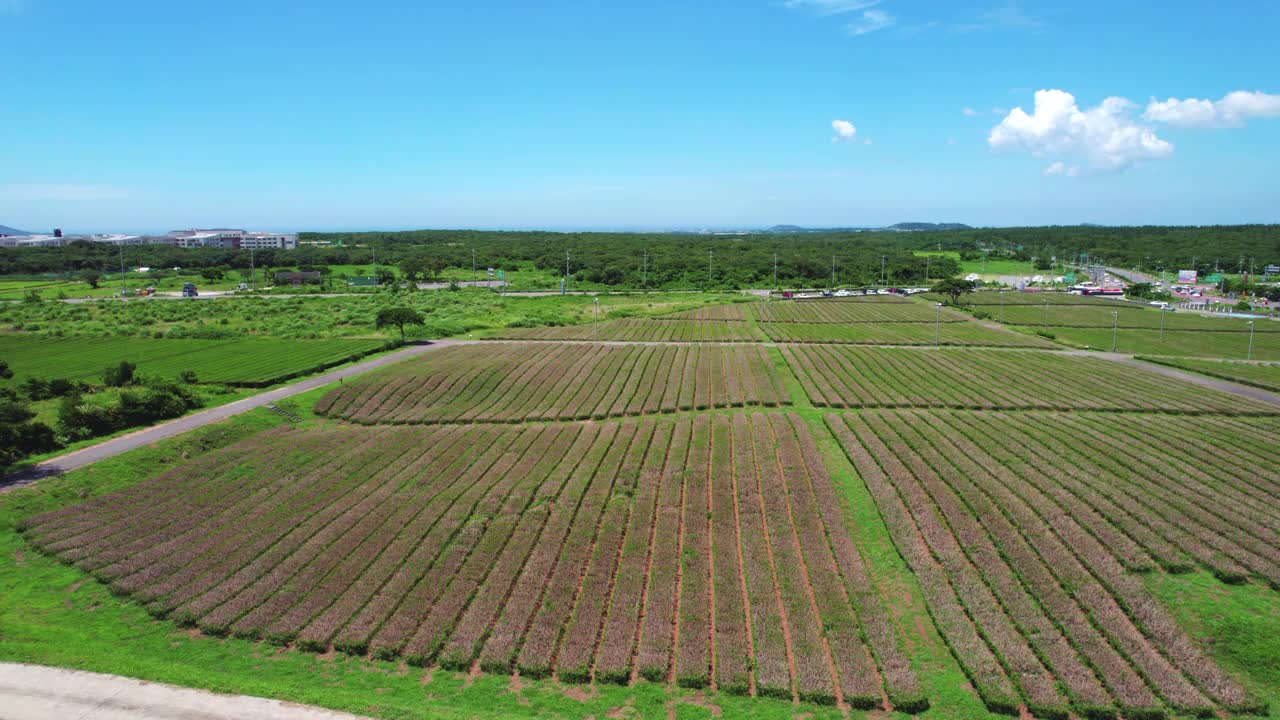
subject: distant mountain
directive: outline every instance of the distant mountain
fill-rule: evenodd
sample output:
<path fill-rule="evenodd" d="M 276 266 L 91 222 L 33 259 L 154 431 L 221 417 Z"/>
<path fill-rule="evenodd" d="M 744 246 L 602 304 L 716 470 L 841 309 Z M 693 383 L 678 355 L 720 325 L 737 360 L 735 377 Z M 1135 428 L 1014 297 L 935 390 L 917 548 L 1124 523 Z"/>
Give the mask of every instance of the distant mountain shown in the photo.
<path fill-rule="evenodd" d="M 768 229 L 768 232 L 781 233 L 786 233 L 809 232 L 805 228 L 795 225 L 788 225 L 785 224 L 781 225 L 776 225 Z"/>
<path fill-rule="evenodd" d="M 34 234 L 27 231 L 17 229 L 2 225 L 0 225 L 0 235 L 22 236 Z"/>
<path fill-rule="evenodd" d="M 886 229 L 905 231 L 923 231 L 946 230 L 962 230 L 973 229 L 969 225 L 961 223 L 935 223 L 913 222 L 895 224 Z"/>

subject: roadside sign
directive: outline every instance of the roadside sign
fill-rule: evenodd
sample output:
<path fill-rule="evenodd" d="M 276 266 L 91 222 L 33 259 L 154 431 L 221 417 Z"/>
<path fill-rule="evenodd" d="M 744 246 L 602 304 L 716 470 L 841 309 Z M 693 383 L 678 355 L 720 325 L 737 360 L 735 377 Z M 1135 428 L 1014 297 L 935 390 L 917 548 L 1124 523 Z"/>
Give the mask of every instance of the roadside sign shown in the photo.
<path fill-rule="evenodd" d="M 1073 271 L 1064 275 L 1064 282 L 1068 284 L 1074 284 L 1076 281 L 1076 275 Z"/>
<path fill-rule="evenodd" d="M 1217 273 L 1208 275 L 1204 279 L 1205 281 L 1211 283 L 1218 283 L 1223 281 L 1224 277 L 1223 273 Z"/>
<path fill-rule="evenodd" d="M 493 268 L 488 268 L 488 275 L 490 278 L 494 277 L 495 273 L 495 269 Z"/>
<path fill-rule="evenodd" d="M 505 279 L 505 271 L 500 269 L 499 271 L 498 269 L 498 278 L 501 279 Z"/>
<path fill-rule="evenodd" d="M 1280 274 L 1280 266 L 1274 265 L 1269 265 L 1264 268 L 1266 274 L 1271 275 Z"/>
<path fill-rule="evenodd" d="M 1198 274 L 1196 270 L 1180 270 L 1178 273 L 1178 283 L 1193 284 L 1197 282 Z"/>

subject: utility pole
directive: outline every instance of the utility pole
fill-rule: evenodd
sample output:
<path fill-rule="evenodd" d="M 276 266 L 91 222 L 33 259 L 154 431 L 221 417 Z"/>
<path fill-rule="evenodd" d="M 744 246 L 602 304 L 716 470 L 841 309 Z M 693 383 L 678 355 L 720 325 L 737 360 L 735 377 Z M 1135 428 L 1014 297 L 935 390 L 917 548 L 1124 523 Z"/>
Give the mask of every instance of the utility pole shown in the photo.
<path fill-rule="evenodd" d="M 712 259 L 713 261 L 714 250 L 710 248 L 709 252 L 708 269 L 708 278 L 707 289 L 709 290 L 711 287 L 713 272 Z"/>
<path fill-rule="evenodd" d="M 1113 340 L 1111 352 L 1115 353 L 1117 349 L 1118 337 L 1118 311 L 1112 311 L 1113 319 Z"/>
<path fill-rule="evenodd" d="M 256 292 L 256 272 L 254 254 L 254 247 L 252 246 L 250 247 L 251 253 L 251 272 L 250 277 L 252 289 Z"/>
<path fill-rule="evenodd" d="M 886 256 L 882 255 L 882 285 L 887 285 L 886 262 Z"/>
<path fill-rule="evenodd" d="M 1162 306 L 1160 309 L 1161 322 L 1160 333 L 1160 341 L 1163 342 L 1165 335 L 1165 319 L 1167 312 Z"/>
<path fill-rule="evenodd" d="M 778 255 L 775 251 L 774 255 L 773 274 L 773 286 L 776 290 L 778 287 L 777 277 L 778 261 Z"/>
<path fill-rule="evenodd" d="M 926 276 L 925 281 L 927 285 L 930 279 L 930 273 L 931 255 L 926 255 Z"/>
<path fill-rule="evenodd" d="M 598 342 L 598 323 L 599 301 L 599 296 L 593 298 L 594 302 L 593 325 L 593 337 L 594 341 Z"/>
<path fill-rule="evenodd" d="M 565 256 L 566 259 L 565 270 L 564 287 L 566 291 L 569 283 L 570 271 L 569 272 L 570 265 L 570 252 L 566 249 Z"/>
<path fill-rule="evenodd" d="M 1254 338 L 1254 320 L 1249 320 L 1248 324 L 1250 328 L 1249 343 L 1248 349 L 1247 360 L 1252 361 L 1252 354 Z"/>
<path fill-rule="evenodd" d="M 123 297 L 127 290 L 126 286 L 125 273 L 124 256 L 123 252 L 124 246 L 123 240 L 118 243 L 119 250 L 121 283 L 122 289 L 121 293 Z"/>
<path fill-rule="evenodd" d="M 832 259 L 832 274 L 831 287 L 834 291 L 836 284 L 836 257 L 833 252 Z"/>
<path fill-rule="evenodd" d="M 647 247 L 644 251 L 644 255 L 642 281 L 642 287 L 647 289 Z"/>
<path fill-rule="evenodd" d="M 473 246 L 472 250 L 473 268 L 473 282 L 477 281 L 477 269 L 476 250 Z"/>
<path fill-rule="evenodd" d="M 935 338 L 935 345 L 940 345 L 940 321 L 941 311 L 944 304 L 940 303 L 935 303 L 936 309 Z"/>
<path fill-rule="evenodd" d="M 1005 291 L 1001 290 L 999 294 L 1001 302 L 1000 318 L 999 322 L 1004 323 L 1005 313 L 1004 315 L 1005 307 Z"/>
<path fill-rule="evenodd" d="M 1047 331 L 1047 327 L 1049 320 L 1049 309 L 1050 301 L 1046 296 L 1044 315 L 1043 329 Z"/>

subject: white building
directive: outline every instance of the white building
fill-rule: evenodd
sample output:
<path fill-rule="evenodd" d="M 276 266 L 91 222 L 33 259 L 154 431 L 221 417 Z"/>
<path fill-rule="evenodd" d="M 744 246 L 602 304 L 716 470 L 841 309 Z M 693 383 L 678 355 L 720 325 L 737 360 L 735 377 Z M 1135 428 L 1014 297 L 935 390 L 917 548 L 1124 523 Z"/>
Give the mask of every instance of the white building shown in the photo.
<path fill-rule="evenodd" d="M 240 229 L 217 228 L 211 229 L 193 229 L 170 231 L 169 236 L 177 246 L 186 248 L 197 247 L 207 247 L 245 249 L 297 249 L 297 235 L 284 233 L 250 232 Z"/>

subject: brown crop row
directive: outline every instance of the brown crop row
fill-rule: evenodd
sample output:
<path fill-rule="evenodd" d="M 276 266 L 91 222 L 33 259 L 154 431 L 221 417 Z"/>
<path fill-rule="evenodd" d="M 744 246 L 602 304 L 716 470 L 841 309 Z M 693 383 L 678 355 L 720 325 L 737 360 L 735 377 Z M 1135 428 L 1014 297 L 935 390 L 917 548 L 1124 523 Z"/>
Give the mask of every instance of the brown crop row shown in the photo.
<path fill-rule="evenodd" d="M 1170 477 L 1174 442 L 1134 442 L 1160 419 L 1134 415 L 1136 427 L 1111 415 L 971 412 L 868 411 L 857 415 L 828 415 L 828 423 L 873 494 L 893 538 L 919 580 L 931 613 L 956 657 L 991 710 L 1012 712 L 1025 703 L 1036 715 L 1147 718 L 1168 716 L 1169 711 L 1205 715 L 1219 708 L 1235 712 L 1257 711 L 1261 704 L 1206 657 L 1125 568 L 1149 569 L 1151 556 L 1175 570 L 1184 569 L 1189 555 L 1232 580 L 1253 576 L 1274 583 L 1274 515 L 1247 505 L 1244 500 L 1263 496 L 1248 470 L 1217 470 L 1202 480 Z M 1237 422 L 1232 418 L 1198 419 L 1196 432 L 1187 434 L 1194 452 Z M 1265 463 L 1270 457 L 1256 453 L 1241 458 L 1245 466 Z M 1238 497 L 1239 506 L 1208 500 Z M 1229 575 L 1237 567 L 1246 575 Z"/>
<path fill-rule="evenodd" d="M 822 508 L 834 491 L 805 456 L 813 444 L 806 422 L 783 415 L 738 414 L 545 425 L 525 428 L 482 424 L 421 427 L 346 427 L 340 444 L 331 428 L 283 430 L 231 447 L 121 494 L 118 503 L 96 501 L 30 519 L 25 530 L 33 544 L 92 570 L 115 589 L 146 601 L 151 610 L 212 634 L 233 634 L 316 651 L 330 650 L 453 668 L 557 676 L 564 681 L 630 683 L 638 678 L 817 702 L 873 707 L 918 691 L 918 684 L 882 631 L 887 609 L 850 590 L 869 581 L 835 508 Z"/>
<path fill-rule="evenodd" d="M 513 422 L 532 420 L 598 419 L 716 407 L 774 406 L 791 404 L 790 395 L 777 377 L 768 349 L 754 346 L 580 346 L 568 344 L 503 344 L 453 347 L 364 376 L 329 393 L 316 407 L 322 414 L 366 424 Z"/>
<path fill-rule="evenodd" d="M 1158 412 L 1178 414 L 1274 414 L 1276 406 L 1201 387 L 1110 361 L 1051 352 L 1015 352 L 968 349 L 855 348 L 828 346 L 784 346 L 781 350 L 815 405 L 822 407 L 851 408 L 868 407 L 926 407 L 968 409 L 1015 409 L 1100 410 L 1122 412 Z"/>

